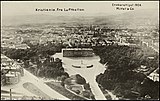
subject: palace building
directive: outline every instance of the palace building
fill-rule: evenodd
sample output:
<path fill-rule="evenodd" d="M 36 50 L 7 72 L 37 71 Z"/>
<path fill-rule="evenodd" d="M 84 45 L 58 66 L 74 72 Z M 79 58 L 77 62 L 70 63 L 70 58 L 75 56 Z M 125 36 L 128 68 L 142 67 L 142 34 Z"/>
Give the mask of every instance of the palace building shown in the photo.
<path fill-rule="evenodd" d="M 92 57 L 94 55 L 93 50 L 94 49 L 88 48 L 65 48 L 67 49 L 62 49 L 63 55 L 63 57 Z"/>

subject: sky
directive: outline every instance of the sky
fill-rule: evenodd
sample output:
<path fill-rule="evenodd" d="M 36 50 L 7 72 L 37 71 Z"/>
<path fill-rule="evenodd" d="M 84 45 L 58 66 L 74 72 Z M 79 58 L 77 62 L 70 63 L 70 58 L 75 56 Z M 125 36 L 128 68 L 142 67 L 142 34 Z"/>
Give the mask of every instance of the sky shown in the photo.
<path fill-rule="evenodd" d="M 26 15 L 39 14 L 43 14 L 59 16 L 59 15 L 64 16 L 82 16 L 99 15 L 111 15 L 123 13 L 128 11 L 126 10 L 116 10 L 116 7 L 111 5 L 114 3 L 115 4 L 121 3 L 119 4 L 135 4 L 139 3 L 142 5 L 139 7 L 134 7 L 135 10 L 146 9 L 158 9 L 159 5 L 159 2 L 157 1 L 140 1 L 142 2 L 134 1 L 135 2 L 131 1 L 110 1 L 2 1 L 1 3 L 2 17 L 20 15 Z M 46 12 L 38 12 L 34 10 L 37 8 L 67 8 L 79 8 L 84 9 L 84 11 L 70 12 L 56 12 L 58 11 L 52 12 L 54 11 Z"/>

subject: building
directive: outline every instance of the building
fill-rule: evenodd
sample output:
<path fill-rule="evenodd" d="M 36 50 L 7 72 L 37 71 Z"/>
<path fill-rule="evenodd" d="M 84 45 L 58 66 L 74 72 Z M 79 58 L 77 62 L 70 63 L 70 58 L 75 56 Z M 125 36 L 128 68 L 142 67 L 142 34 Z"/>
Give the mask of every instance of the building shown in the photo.
<path fill-rule="evenodd" d="M 5 74 L 4 70 L 1 70 L 1 86 L 3 86 L 5 84 L 6 80 Z"/>
<path fill-rule="evenodd" d="M 2 54 L 1 55 L 1 80 L 2 78 L 1 83 L 2 86 L 6 84 L 15 84 L 19 82 L 22 75 L 23 77 L 24 73 L 23 69 L 18 63 L 13 60 Z"/>
<path fill-rule="evenodd" d="M 148 77 L 149 78 L 153 80 L 154 81 L 158 81 L 159 83 L 159 73 L 157 73 L 157 70 L 159 72 L 159 68 L 158 68 L 152 72 Z"/>
<path fill-rule="evenodd" d="M 17 49 L 26 49 L 31 48 L 26 44 L 16 44 L 15 47 Z"/>
<path fill-rule="evenodd" d="M 94 55 L 93 50 L 94 49 L 88 48 L 65 48 L 67 49 L 62 49 L 63 55 L 63 57 L 90 57 Z"/>
<path fill-rule="evenodd" d="M 13 60 L 12 60 L 6 56 L 2 54 L 1 55 L 1 66 L 4 65 L 9 65 L 13 64 Z"/>
<path fill-rule="evenodd" d="M 19 82 L 20 81 L 20 77 L 21 77 L 19 72 L 9 71 L 10 72 L 5 75 L 6 77 L 6 84 L 15 84 Z M 13 69 L 12 68 L 12 70 L 13 70 Z"/>

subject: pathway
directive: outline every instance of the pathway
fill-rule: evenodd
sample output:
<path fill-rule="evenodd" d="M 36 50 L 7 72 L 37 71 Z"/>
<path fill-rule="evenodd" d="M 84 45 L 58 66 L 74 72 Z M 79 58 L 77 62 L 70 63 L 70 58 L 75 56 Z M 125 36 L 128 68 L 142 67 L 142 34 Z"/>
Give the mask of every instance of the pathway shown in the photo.
<path fill-rule="evenodd" d="M 79 74 L 86 79 L 87 82 L 89 82 L 92 91 L 95 96 L 95 99 L 98 100 L 106 100 L 105 96 L 104 95 L 100 89 L 96 81 L 95 82 L 96 75 L 100 74 L 100 73 L 104 72 L 105 69 L 103 65 L 99 63 L 99 57 L 95 56 L 96 57 L 91 57 L 75 58 L 70 58 L 64 57 L 63 58 L 62 53 L 58 53 L 53 56 L 53 57 L 62 59 L 63 64 L 64 62 L 63 67 L 65 67 L 66 72 L 67 72 L 71 75 Z M 73 64 L 80 62 L 81 62 L 82 59 L 84 64 L 85 63 L 89 65 L 92 64 L 93 64 L 93 67 L 91 68 L 76 68 L 72 67 L 72 63 Z"/>
<path fill-rule="evenodd" d="M 26 70 L 24 68 L 24 75 L 21 79 L 21 80 L 18 84 L 5 86 L 1 87 L 2 90 L 10 91 L 8 90 L 12 88 L 12 91 L 15 92 L 20 93 L 27 96 L 37 96 L 37 95 L 30 92 L 26 89 L 23 87 L 23 84 L 27 82 L 29 82 L 35 85 L 36 85 L 37 89 L 38 88 L 50 97 L 55 99 L 68 100 L 69 100 L 69 99 L 55 91 L 55 90 L 52 89 L 48 86 L 41 80 Z"/>

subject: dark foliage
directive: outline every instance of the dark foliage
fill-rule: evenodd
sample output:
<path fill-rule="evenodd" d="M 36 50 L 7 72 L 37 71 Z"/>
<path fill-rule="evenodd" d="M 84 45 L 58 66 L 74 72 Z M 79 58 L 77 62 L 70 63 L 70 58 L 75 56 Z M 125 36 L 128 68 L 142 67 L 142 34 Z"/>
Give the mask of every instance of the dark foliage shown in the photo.
<path fill-rule="evenodd" d="M 51 61 L 51 57 L 50 56 L 55 54 L 56 52 L 60 52 L 61 50 L 61 45 L 57 44 L 55 44 L 48 42 L 47 44 L 43 45 L 44 44 L 39 44 L 35 45 L 29 44 L 30 48 L 25 50 L 19 49 L 3 49 L 3 53 L 7 56 L 12 59 L 18 59 L 23 60 L 24 64 L 24 68 L 28 68 L 29 72 L 30 71 L 34 74 L 41 77 L 56 78 L 59 76 L 66 75 L 64 76 L 69 77 L 68 73 L 64 72 L 64 68 L 62 67 L 62 63 L 61 59 L 57 58 L 55 60 Z M 42 58 L 45 61 L 43 62 L 42 63 Z M 35 67 L 32 67 L 32 65 L 35 65 Z"/>
<path fill-rule="evenodd" d="M 86 80 L 81 76 L 82 75 L 76 74 L 76 83 L 79 84 L 86 84 Z"/>
<path fill-rule="evenodd" d="M 146 95 L 148 95 L 153 99 L 158 99 L 159 97 L 159 85 L 158 87 L 159 82 L 155 82 L 147 78 L 146 74 L 144 73 L 139 73 L 134 71 L 142 65 L 145 65 L 152 70 L 159 67 L 158 66 L 159 60 L 157 56 L 158 55 L 154 55 L 154 59 L 152 60 L 147 59 L 143 52 L 144 51 L 139 48 L 125 46 L 111 45 L 109 46 L 98 48 L 94 47 L 93 49 L 95 53 L 99 56 L 100 56 L 100 62 L 103 64 L 107 63 L 107 68 L 103 74 L 102 73 L 100 74 L 96 77 L 96 81 L 105 89 L 112 90 L 114 90 L 114 92 L 117 96 L 130 99 L 137 99 L 141 97 L 145 98 Z M 142 83 L 143 81 L 143 85 Z"/>

